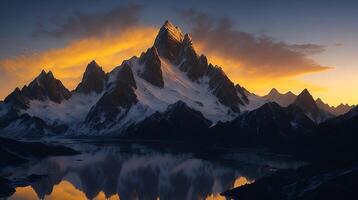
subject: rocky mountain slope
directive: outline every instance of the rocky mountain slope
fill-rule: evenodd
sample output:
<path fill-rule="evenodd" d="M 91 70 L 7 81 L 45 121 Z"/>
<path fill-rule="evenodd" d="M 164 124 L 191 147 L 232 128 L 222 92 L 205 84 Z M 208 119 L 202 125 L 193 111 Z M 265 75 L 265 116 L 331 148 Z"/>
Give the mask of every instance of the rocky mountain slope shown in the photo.
<path fill-rule="evenodd" d="M 51 72 L 44 71 L 29 84 L 21 89 L 17 88 L 9 95 L 1 105 L 0 126 L 1 132 L 10 136 L 55 134 L 90 135 L 118 135 L 131 126 L 158 112 L 164 113 L 180 101 L 189 108 L 201 113 L 207 122 L 214 123 L 221 121 L 230 121 L 239 115 L 241 108 L 248 104 L 248 100 L 244 92 L 233 84 L 220 67 L 210 64 L 205 56 L 197 54 L 190 36 L 182 33 L 180 29 L 167 20 L 160 30 L 152 47 L 138 57 L 133 57 L 116 67 L 110 72 L 106 74 L 98 64 L 94 61 L 88 64 L 82 80 L 73 92 L 68 91 L 60 81 L 55 78 Z"/>
<path fill-rule="evenodd" d="M 78 86 L 71 92 L 50 72 L 43 71 L 28 85 L 21 89 L 17 88 L 0 103 L 0 133 L 6 136 L 14 137 L 54 135 L 89 136 L 151 137 L 184 138 L 200 138 L 206 132 L 211 132 L 219 127 L 234 130 L 233 132 L 259 134 L 264 132 L 269 134 L 274 133 L 285 137 L 292 135 L 308 133 L 314 125 L 334 116 L 319 107 L 307 90 L 297 96 L 289 92 L 283 95 L 274 88 L 267 96 L 261 97 L 251 93 L 238 84 L 234 85 L 221 68 L 210 63 L 206 57 L 197 53 L 190 36 L 168 21 L 166 21 L 160 29 L 152 47 L 138 57 L 135 56 L 123 62 L 108 73 L 104 72 L 101 66 L 94 61 L 89 63 Z"/>

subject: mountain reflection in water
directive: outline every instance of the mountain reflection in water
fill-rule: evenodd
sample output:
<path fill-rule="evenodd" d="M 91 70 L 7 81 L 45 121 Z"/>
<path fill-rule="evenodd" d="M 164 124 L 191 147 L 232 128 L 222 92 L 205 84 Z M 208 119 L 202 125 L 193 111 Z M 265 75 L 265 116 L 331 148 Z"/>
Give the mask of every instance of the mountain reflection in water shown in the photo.
<path fill-rule="evenodd" d="M 68 200 L 81 199 L 115 199 L 128 200 L 137 199 L 154 200 L 158 199 L 162 200 L 226 199 L 219 194 L 225 190 L 243 185 L 272 172 L 279 168 L 295 168 L 303 164 L 285 158 L 268 155 L 263 155 L 252 152 L 230 152 L 217 156 L 213 159 L 200 156 L 192 153 L 178 153 L 158 151 L 139 146 L 129 148 L 118 145 L 88 145 L 81 145 L 82 154 L 68 157 L 53 157 L 15 169 L 10 172 L 13 179 L 20 179 L 34 174 L 42 176 L 37 179 L 17 187 L 15 192 L 9 199 L 27 200 L 38 199 L 64 199 Z"/>

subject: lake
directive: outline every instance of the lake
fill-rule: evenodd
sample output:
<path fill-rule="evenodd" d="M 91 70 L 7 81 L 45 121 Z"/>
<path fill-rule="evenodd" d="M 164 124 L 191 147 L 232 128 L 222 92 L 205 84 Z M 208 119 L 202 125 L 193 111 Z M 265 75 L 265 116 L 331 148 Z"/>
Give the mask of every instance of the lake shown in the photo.
<path fill-rule="evenodd" d="M 192 145 L 152 143 L 148 144 L 135 144 L 131 142 L 106 142 L 96 143 L 89 141 L 66 141 L 64 144 L 82 152 L 81 154 L 73 156 L 67 156 L 49 157 L 45 159 L 32 161 L 19 167 L 2 169 L 1 173 L 16 183 L 16 192 L 8 199 L 15 200 L 50 199 L 54 200 L 61 199 L 72 200 L 85 199 L 113 199 L 130 200 L 134 199 L 155 200 L 160 200 L 225 199 L 220 193 L 225 191 L 254 181 L 279 169 L 287 169 L 296 168 L 304 164 L 287 156 L 277 155 L 261 150 L 245 149 L 236 150 L 220 148 L 203 148 Z"/>

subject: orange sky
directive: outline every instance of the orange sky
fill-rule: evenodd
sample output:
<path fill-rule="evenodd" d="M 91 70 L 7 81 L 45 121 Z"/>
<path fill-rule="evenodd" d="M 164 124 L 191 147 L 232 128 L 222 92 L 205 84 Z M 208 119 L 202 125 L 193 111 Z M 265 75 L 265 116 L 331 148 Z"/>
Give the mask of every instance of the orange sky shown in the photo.
<path fill-rule="evenodd" d="M 0 98 L 2 99 L 7 95 L 16 87 L 21 87 L 28 83 L 44 69 L 53 71 L 54 75 L 64 83 L 64 85 L 70 89 L 74 89 L 80 80 L 87 64 L 94 59 L 108 72 L 116 66 L 120 65 L 124 59 L 128 59 L 134 55 L 139 56 L 141 52 L 152 46 L 156 35 L 158 31 L 158 27 L 144 27 L 136 26 L 125 31 L 114 34 L 109 34 L 104 37 L 91 37 L 73 41 L 61 48 L 50 49 L 46 51 L 23 55 L 8 59 L 0 60 L 0 65 L 6 78 L 0 81 Z M 333 105 L 344 103 L 356 104 L 358 101 L 358 95 L 353 94 L 351 88 L 342 87 L 345 78 L 354 74 L 341 74 L 341 79 L 339 83 L 334 84 L 332 80 L 334 77 L 324 79 L 319 75 L 335 72 L 334 69 L 316 72 L 314 75 L 304 72 L 297 76 L 287 75 L 283 74 L 278 77 L 269 77 L 265 76 L 265 72 L 256 72 L 251 75 L 245 67 L 236 59 L 223 58 L 213 52 L 204 52 L 211 63 L 221 66 L 232 81 L 245 87 L 252 92 L 261 95 L 265 95 L 273 86 L 282 92 L 291 91 L 298 93 L 305 88 L 308 88 L 315 97 L 320 97 L 327 102 Z M 202 45 L 194 42 L 198 53 L 203 51 Z M 336 95 L 338 89 L 340 94 Z M 353 80 L 351 76 L 349 80 Z"/>

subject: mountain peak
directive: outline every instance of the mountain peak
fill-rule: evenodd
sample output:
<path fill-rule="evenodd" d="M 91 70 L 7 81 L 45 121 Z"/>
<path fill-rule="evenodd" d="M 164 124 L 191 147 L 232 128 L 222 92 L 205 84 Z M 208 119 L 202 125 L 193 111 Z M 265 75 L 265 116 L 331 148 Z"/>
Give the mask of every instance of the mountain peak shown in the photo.
<path fill-rule="evenodd" d="M 304 89 L 297 97 L 296 101 L 297 103 L 312 104 L 316 104 L 312 96 L 308 90 L 309 89 Z"/>
<path fill-rule="evenodd" d="M 87 94 L 93 92 L 99 93 L 103 91 L 105 83 L 106 77 L 107 77 L 105 73 L 102 68 L 97 64 L 95 60 L 92 60 L 87 66 L 82 79 L 81 83 L 76 87 L 75 91 L 80 93 L 84 93 Z"/>
<path fill-rule="evenodd" d="M 40 71 L 42 72 L 36 77 L 40 79 L 47 78 L 54 79 L 54 75 L 53 75 L 52 71 L 48 71 L 47 74 L 45 70 Z"/>
<path fill-rule="evenodd" d="M 40 74 L 29 84 L 29 87 L 33 87 L 35 85 L 39 85 L 44 86 L 46 83 L 56 81 L 57 79 L 56 80 L 52 72 L 53 71 L 48 71 L 47 74 L 45 70 L 42 70 Z"/>
<path fill-rule="evenodd" d="M 310 94 L 309 90 L 306 88 L 300 93 L 305 93 L 308 94 L 306 93 Z"/>
<path fill-rule="evenodd" d="M 268 95 L 276 95 L 281 94 L 276 88 L 272 88 L 269 93 Z"/>
<path fill-rule="evenodd" d="M 316 101 L 318 103 L 325 104 L 321 98 L 317 98 Z"/>
<path fill-rule="evenodd" d="M 304 89 L 297 97 L 294 103 L 294 105 L 298 106 L 299 107 L 313 120 L 317 122 L 320 122 L 324 120 L 329 116 L 319 108 L 316 102 L 313 98 L 312 96 L 307 89 Z"/>
<path fill-rule="evenodd" d="M 40 76 L 45 76 L 47 74 L 43 68 L 39 75 Z"/>
<path fill-rule="evenodd" d="M 30 99 L 44 100 L 49 99 L 57 103 L 59 103 L 63 100 L 65 99 L 69 99 L 71 97 L 71 93 L 67 90 L 60 80 L 56 79 L 51 71 L 46 72 L 42 70 L 38 77 L 37 77 L 30 83 L 28 87 L 25 86 L 22 90 L 23 94 Z"/>
<path fill-rule="evenodd" d="M 154 85 L 158 87 L 163 88 L 164 87 L 164 83 L 163 78 L 161 67 L 161 63 L 157 50 L 155 46 L 152 46 L 154 47 L 148 49 L 147 52 L 141 54 L 140 58 L 139 59 L 139 64 L 144 65 L 142 70 L 139 75 L 141 77 L 145 80 Z"/>
<path fill-rule="evenodd" d="M 191 47 L 192 43 L 192 40 L 189 34 L 185 33 L 187 34 L 184 35 L 183 44 L 190 45 Z"/>
<path fill-rule="evenodd" d="M 90 67 L 100 67 L 95 60 L 92 60 L 87 66 L 87 68 Z"/>
<path fill-rule="evenodd" d="M 173 25 L 172 23 L 167 20 L 161 28 L 155 40 L 154 46 L 157 48 L 159 55 L 160 55 L 174 63 L 179 53 L 181 45 L 184 39 L 184 36 L 182 32 L 178 27 Z"/>
<path fill-rule="evenodd" d="M 170 37 L 171 35 L 172 39 L 176 39 L 176 41 L 181 42 L 183 41 L 184 37 L 183 33 L 179 27 L 174 25 L 174 24 L 167 20 L 166 20 L 162 27 L 161 28 L 159 33 L 164 32 L 166 32 Z"/>
<path fill-rule="evenodd" d="M 172 27 L 176 27 L 173 23 L 168 20 L 165 20 L 165 21 L 162 27 L 168 28 Z"/>

